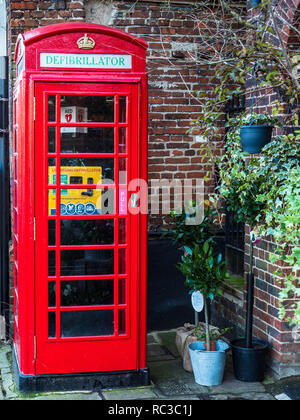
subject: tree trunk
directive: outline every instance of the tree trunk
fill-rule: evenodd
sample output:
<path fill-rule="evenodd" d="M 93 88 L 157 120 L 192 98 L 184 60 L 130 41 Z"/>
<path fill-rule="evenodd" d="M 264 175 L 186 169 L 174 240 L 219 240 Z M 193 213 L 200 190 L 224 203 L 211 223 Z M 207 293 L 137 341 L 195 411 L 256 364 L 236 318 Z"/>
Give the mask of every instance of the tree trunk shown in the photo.
<path fill-rule="evenodd" d="M 208 308 L 207 299 L 204 299 L 205 313 L 205 321 L 206 335 L 207 351 L 210 351 L 211 349 L 210 341 L 209 326 L 208 312 Z"/>

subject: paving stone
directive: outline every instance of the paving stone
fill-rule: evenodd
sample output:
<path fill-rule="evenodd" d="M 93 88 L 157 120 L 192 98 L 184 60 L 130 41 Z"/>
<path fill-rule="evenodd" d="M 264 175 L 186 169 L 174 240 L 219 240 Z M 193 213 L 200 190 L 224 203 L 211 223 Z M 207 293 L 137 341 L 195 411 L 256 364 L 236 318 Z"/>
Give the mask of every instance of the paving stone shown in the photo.
<path fill-rule="evenodd" d="M 4 400 L 4 396 L 1 388 L 1 382 L 0 385 L 0 401 L 3 400 Z M 1 375 L 0 377 L 0 383 L 1 381 Z"/>
<path fill-rule="evenodd" d="M 104 395 L 105 400 L 132 400 L 153 399 L 157 399 L 157 395 L 155 394 L 152 386 L 147 387 L 125 388 L 120 389 L 116 389 L 106 390 L 102 392 L 103 397 Z"/>
<path fill-rule="evenodd" d="M 10 368 L 10 364 L 7 357 L 7 352 L 8 354 L 7 348 L 3 347 L 0 347 L 0 369 L 6 368 Z"/>
<path fill-rule="evenodd" d="M 149 362 L 154 361 L 166 360 L 170 360 L 174 359 L 174 356 L 170 353 L 166 347 L 162 346 L 159 344 L 149 344 L 147 347 L 147 359 Z"/>
<path fill-rule="evenodd" d="M 5 394 L 6 399 L 15 399 L 17 396 L 15 384 L 13 377 L 13 376 L 10 371 L 10 369 L 8 373 L 5 372 L 4 374 L 3 370 L 1 370 L 2 382 L 2 387 Z"/>
<path fill-rule="evenodd" d="M 179 355 L 176 344 L 176 330 L 170 330 L 172 331 L 167 331 L 157 332 L 156 335 L 159 342 L 164 346 L 168 348 L 168 349 L 174 357 L 179 357 Z"/>
<path fill-rule="evenodd" d="M 45 394 L 30 398 L 33 400 L 100 400 L 102 399 L 98 393 L 94 392 L 88 393 L 84 393 L 79 391 L 77 392 L 53 393 Z M 21 399 L 27 399 L 25 398 L 18 398 Z"/>
<path fill-rule="evenodd" d="M 195 400 L 200 401 L 198 400 L 202 398 L 200 398 L 196 395 L 188 395 L 184 396 L 180 395 L 173 395 L 175 396 L 171 396 L 159 398 L 157 399 L 162 400 L 179 401 L 186 400 Z"/>
<path fill-rule="evenodd" d="M 284 393 L 277 395 L 275 397 L 276 400 L 291 400 L 291 398 L 287 395 Z"/>
<path fill-rule="evenodd" d="M 161 396 L 190 395 L 197 395 L 203 393 L 208 393 L 207 388 L 200 385 L 196 384 L 194 379 L 194 375 L 190 373 L 183 370 L 182 363 L 182 359 L 177 359 L 172 361 L 156 362 L 149 364 L 151 380 L 155 385 L 161 393 Z"/>
<path fill-rule="evenodd" d="M 147 337 L 147 342 L 148 346 L 150 344 L 156 343 L 156 341 L 152 334 L 148 334 Z"/>
<path fill-rule="evenodd" d="M 236 379 L 233 372 L 231 362 L 229 358 L 226 366 L 222 385 L 215 386 L 210 388 L 212 394 L 232 394 L 255 393 L 264 393 L 266 392 L 265 388 L 262 383 L 255 382 L 253 383 L 247 382 L 243 382 Z"/>
<path fill-rule="evenodd" d="M 235 401 L 242 400 L 274 400 L 274 398 L 272 395 L 265 393 L 241 393 L 243 394 L 235 395 L 231 394 L 227 394 L 209 395 L 208 399 L 211 400 L 225 400 L 232 401 L 237 400 Z"/>

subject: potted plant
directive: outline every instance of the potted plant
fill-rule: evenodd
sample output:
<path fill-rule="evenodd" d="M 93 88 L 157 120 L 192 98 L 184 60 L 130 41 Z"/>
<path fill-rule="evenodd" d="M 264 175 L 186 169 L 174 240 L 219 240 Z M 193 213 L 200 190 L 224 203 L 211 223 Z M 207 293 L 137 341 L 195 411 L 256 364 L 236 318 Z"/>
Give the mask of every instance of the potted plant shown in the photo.
<path fill-rule="evenodd" d="M 272 115 L 266 113 L 262 114 L 251 113 L 246 115 L 242 117 L 239 124 L 240 126 L 240 139 L 243 152 L 251 154 L 261 153 L 263 147 L 270 142 L 272 138 L 272 134 L 274 126 L 278 125 L 278 119 Z"/>
<path fill-rule="evenodd" d="M 184 247 L 186 252 L 178 266 L 180 270 L 186 278 L 186 283 L 191 291 L 200 291 L 204 298 L 205 326 L 205 335 L 206 349 L 203 341 L 198 341 L 189 344 L 189 350 L 193 368 L 195 380 L 198 384 L 209 386 L 217 385 L 222 383 L 226 359 L 226 351 L 229 346 L 221 340 L 217 340 L 215 352 L 211 348 L 211 338 L 208 313 L 208 299 L 212 300 L 218 295 L 222 294 L 221 284 L 226 276 L 225 262 L 222 261 L 222 255 L 215 255 L 211 241 L 207 240 L 203 245 L 195 244 L 194 248 Z"/>
<path fill-rule="evenodd" d="M 217 210 L 213 207 L 211 201 L 209 206 L 204 207 L 203 216 L 201 223 L 193 224 L 188 224 L 187 220 L 195 216 L 195 208 L 198 204 L 194 201 L 185 205 L 181 210 L 170 212 L 170 216 L 172 225 L 172 229 L 165 229 L 164 237 L 167 235 L 172 238 L 174 242 L 184 253 L 186 255 L 185 247 L 193 248 L 196 244 L 203 245 L 205 241 L 211 241 L 213 246 L 215 243 L 218 222 L 219 223 Z M 197 327 L 199 323 L 199 314 L 195 310 L 195 326 Z"/>
<path fill-rule="evenodd" d="M 272 170 L 271 165 L 265 165 L 256 157 L 247 158 L 240 150 L 236 142 L 236 133 L 229 138 L 233 141 L 227 149 L 227 154 L 220 159 L 219 166 L 220 183 L 219 190 L 222 197 L 226 200 L 226 204 L 229 209 L 235 211 L 236 217 L 238 222 L 242 221 L 251 227 L 254 233 L 256 227 L 263 221 L 265 209 L 265 201 L 261 193 L 266 190 Z M 233 357 L 234 372 L 237 379 L 248 382 L 255 382 L 263 380 L 265 367 L 265 357 L 268 344 L 260 340 L 254 339 L 252 334 L 253 318 L 254 288 L 253 263 L 253 246 L 257 239 L 257 235 L 251 235 L 250 256 L 250 268 L 247 277 L 247 301 L 246 318 L 245 337 L 231 342 Z"/>

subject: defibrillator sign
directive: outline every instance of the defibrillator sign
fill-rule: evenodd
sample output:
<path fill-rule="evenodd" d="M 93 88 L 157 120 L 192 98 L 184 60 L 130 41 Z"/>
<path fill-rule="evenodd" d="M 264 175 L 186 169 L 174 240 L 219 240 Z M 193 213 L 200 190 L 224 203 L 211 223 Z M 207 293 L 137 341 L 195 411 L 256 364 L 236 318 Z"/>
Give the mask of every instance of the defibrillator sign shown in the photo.
<path fill-rule="evenodd" d="M 102 190 L 93 188 L 89 189 L 71 188 L 73 189 L 63 188 L 60 194 L 60 215 L 86 215 L 101 214 L 101 204 Z M 102 177 L 102 167 L 61 167 L 61 185 L 80 184 L 93 184 L 95 185 L 101 183 Z M 49 193 L 48 203 L 49 215 L 56 215 L 56 189 L 51 189 Z M 49 184 L 56 185 L 56 167 L 49 167 L 48 174 Z"/>

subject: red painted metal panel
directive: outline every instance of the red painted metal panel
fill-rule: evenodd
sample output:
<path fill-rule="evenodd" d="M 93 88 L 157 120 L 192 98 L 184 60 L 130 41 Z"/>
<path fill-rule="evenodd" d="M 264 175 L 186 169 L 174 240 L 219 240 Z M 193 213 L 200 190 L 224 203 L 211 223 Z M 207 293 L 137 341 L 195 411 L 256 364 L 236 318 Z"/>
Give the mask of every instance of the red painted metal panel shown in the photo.
<path fill-rule="evenodd" d="M 14 202 L 16 259 L 15 272 L 15 345 L 20 371 L 26 375 L 82 372 L 132 370 L 146 367 L 146 264 L 147 216 L 138 211 L 134 214 L 125 213 L 123 206 L 113 214 L 97 215 L 77 215 L 75 219 L 85 222 L 92 219 L 107 221 L 114 220 L 114 244 L 61 244 L 61 224 L 73 221 L 75 216 L 59 214 L 60 201 L 66 188 L 60 176 L 65 169 L 59 159 L 114 159 L 114 185 L 99 185 L 88 183 L 68 185 L 67 191 L 76 193 L 76 188 L 96 193 L 100 188 L 115 189 L 115 203 L 117 210 L 121 199 L 140 189 L 138 183 L 136 190 L 128 191 L 128 183 L 134 179 L 147 180 L 147 85 L 145 71 L 145 55 L 146 43 L 120 31 L 98 25 L 76 23 L 55 25 L 32 31 L 19 38 L 16 56 L 20 69 L 14 95 L 19 103 L 15 111 L 17 132 L 14 154 L 16 161 Z M 126 129 L 129 141 L 125 152 L 116 148 L 113 153 L 60 153 L 60 130 L 69 124 L 60 122 L 61 97 L 66 94 L 95 97 L 103 95 L 114 97 L 115 115 L 119 112 L 119 97 L 128 97 L 129 120 L 122 122 L 117 118 L 112 122 L 84 122 L 85 129 L 108 127 L 115 129 L 115 142 L 119 141 L 119 127 Z M 41 68 L 39 59 L 42 52 L 61 53 L 81 53 L 76 41 L 87 33 L 93 39 L 96 47 L 88 54 L 129 54 L 132 58 L 132 68 L 123 70 L 101 69 Z M 49 284 L 58 290 L 61 284 L 81 284 L 83 280 L 92 285 L 102 281 L 113 282 L 114 293 L 113 300 L 105 304 L 81 304 L 62 306 L 63 295 L 56 293 L 54 303 L 50 303 Z M 63 258 L 61 253 L 70 252 L 74 255 L 79 251 L 84 253 L 103 252 L 114 252 L 114 272 L 108 276 L 95 272 L 84 275 L 74 272 L 67 275 L 63 271 Z M 107 335 L 60 336 L 69 316 L 74 317 L 74 323 L 78 314 L 96 318 L 107 313 L 114 330 Z M 56 96 L 56 122 L 47 122 L 47 95 Z M 56 186 L 48 182 L 48 159 L 56 159 Z M 57 142 L 55 153 L 48 151 L 48 126 L 55 130 Z M 48 214 L 48 194 L 55 189 L 56 214 Z M 55 245 L 48 243 L 48 220 L 56 224 Z M 125 158 L 127 166 L 127 184 L 119 186 L 119 170 L 123 168 Z M 54 274 L 48 272 L 49 252 L 56 252 L 55 260 L 56 266 Z M 57 315 L 54 332 L 49 333 L 48 316 Z M 121 227 L 127 218 L 127 241 L 121 240 Z M 75 130 L 82 125 L 77 122 L 71 125 Z M 125 264 L 122 265 L 122 252 L 126 252 Z"/>
<path fill-rule="evenodd" d="M 115 242 L 113 246 L 64 246 L 48 247 L 48 209 L 47 124 L 44 117 L 47 107 L 47 97 L 56 95 L 58 105 L 61 95 L 86 94 L 93 91 L 93 96 L 104 95 L 127 96 L 129 103 L 129 118 L 128 125 L 130 144 L 128 153 L 129 159 L 129 181 L 138 177 L 138 119 L 135 111 L 138 107 L 138 89 L 137 85 L 86 84 L 80 85 L 70 84 L 37 83 L 36 90 L 37 111 L 36 120 L 36 175 L 36 198 L 35 210 L 36 216 L 36 296 L 40 296 L 36 303 L 36 326 L 37 348 L 36 374 L 43 374 L 77 372 L 124 370 L 134 370 L 139 368 L 139 347 L 138 338 L 140 333 L 138 324 L 139 304 L 138 286 L 139 282 L 138 267 L 140 239 L 138 234 L 139 216 L 128 214 L 127 218 L 130 226 L 130 241 L 127 248 L 129 254 L 127 284 L 129 291 L 128 302 L 124 305 L 118 305 L 118 263 L 117 250 L 125 246 L 118 246 L 117 226 L 115 229 Z M 100 249 L 114 249 L 115 254 L 114 297 L 114 302 L 113 306 L 71 307 L 61 309 L 60 294 L 56 293 L 56 338 L 48 338 L 48 271 L 48 250 L 56 249 L 56 291 L 62 281 L 69 277 L 61 277 L 59 252 L 66 250 L 82 250 L 95 248 Z M 109 336 L 69 337 L 60 337 L 61 317 L 62 313 L 73 311 L 82 311 L 114 309 L 114 334 Z M 118 335 L 118 309 L 127 309 L 128 326 L 126 335 L 122 336 Z M 115 184 L 118 188 L 118 159 L 115 159 Z M 72 281 L 81 279 L 90 280 L 88 276 L 72 276 Z M 56 229 L 56 243 L 60 244 L 60 230 Z M 94 219 L 108 219 L 113 216 L 93 216 Z M 58 210 L 60 202 L 60 195 L 57 191 L 56 197 Z M 59 137 L 61 124 L 57 123 L 57 141 Z M 60 153 L 58 140 L 56 153 L 57 161 Z M 57 180 L 59 180 L 59 164 L 56 164 Z M 65 216 L 57 215 L 56 220 L 65 220 Z M 85 220 L 86 216 L 77 216 L 75 220 Z M 57 121 L 59 121 L 60 115 L 59 105 L 57 108 Z M 90 185 L 76 185 L 81 189 Z M 117 224 L 118 214 L 113 217 Z M 108 276 L 99 276 L 98 279 Z"/>

